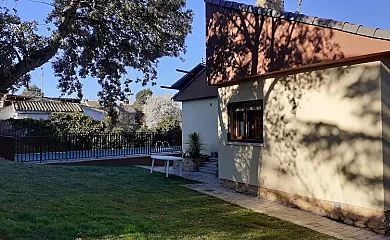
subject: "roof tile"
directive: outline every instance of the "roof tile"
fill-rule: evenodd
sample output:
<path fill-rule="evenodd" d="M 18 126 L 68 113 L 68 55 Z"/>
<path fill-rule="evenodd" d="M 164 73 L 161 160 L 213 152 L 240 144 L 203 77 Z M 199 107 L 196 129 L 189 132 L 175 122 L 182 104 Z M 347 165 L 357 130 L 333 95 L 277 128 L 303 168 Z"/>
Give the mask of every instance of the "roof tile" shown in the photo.
<path fill-rule="evenodd" d="M 12 104 L 14 104 L 15 110 L 22 111 L 26 111 L 45 112 L 83 112 L 83 111 L 80 105 L 76 103 L 65 102 L 45 101 L 16 101 Z"/>
<path fill-rule="evenodd" d="M 240 10 L 240 4 L 236 2 L 233 2 L 232 5 L 231 9 L 232 8 L 233 9 Z"/>
<path fill-rule="evenodd" d="M 320 18 L 315 18 L 313 22 L 313 24 L 318 26 L 327 27 L 329 22 L 331 21 L 330 19 Z"/>
<path fill-rule="evenodd" d="M 375 38 L 385 39 L 390 40 L 390 30 L 385 30 L 377 29 L 374 35 Z"/>
<path fill-rule="evenodd" d="M 390 31 L 383 30 L 375 28 L 370 28 L 359 25 L 351 24 L 346 22 L 329 19 L 320 18 L 312 16 L 308 16 L 290 12 L 279 12 L 275 10 L 267 9 L 239 3 L 233 1 L 215 0 L 203 0 L 207 3 L 238 10 L 249 12 L 253 12 L 264 16 L 273 17 L 281 19 L 285 19 L 302 23 L 309 24 L 321 27 L 326 27 L 350 33 L 387 40 L 390 40 Z"/>
<path fill-rule="evenodd" d="M 343 32 L 344 31 L 352 33 L 357 33 L 358 29 L 359 29 L 360 25 L 351 24 L 349 23 L 345 23 L 343 28 Z"/>
<path fill-rule="evenodd" d="M 299 21 L 300 22 L 302 23 L 313 24 L 314 21 L 316 17 L 313 17 L 304 15 L 302 16 L 301 17 Z"/>
<path fill-rule="evenodd" d="M 249 6 L 247 11 L 251 13 L 255 13 L 257 9 L 256 8 L 255 6 Z"/>
<path fill-rule="evenodd" d="M 225 7 L 231 8 L 233 4 L 233 2 L 229 1 L 225 1 Z"/>
<path fill-rule="evenodd" d="M 267 15 L 267 11 L 268 13 L 267 9 L 263 8 L 258 8 L 258 14 L 266 16 L 264 15 Z"/>
<path fill-rule="evenodd" d="M 363 27 L 365 26 L 360 26 L 357 32 L 360 35 L 366 36 L 373 37 L 377 29 L 373 28 Z"/>
<path fill-rule="evenodd" d="M 335 21 L 336 20 L 331 20 L 329 21 L 327 26 L 330 28 L 340 30 L 342 30 L 344 26 L 347 22 Z"/>
<path fill-rule="evenodd" d="M 279 18 L 284 19 L 290 20 L 289 19 L 289 17 L 291 13 L 287 12 L 280 12 L 280 14 Z"/>
<path fill-rule="evenodd" d="M 281 14 L 281 12 L 276 10 L 271 10 L 270 12 L 272 17 L 279 18 L 280 18 Z"/>
<path fill-rule="evenodd" d="M 243 11 L 248 12 L 248 8 L 249 6 L 245 4 L 239 4 L 239 9 Z"/>

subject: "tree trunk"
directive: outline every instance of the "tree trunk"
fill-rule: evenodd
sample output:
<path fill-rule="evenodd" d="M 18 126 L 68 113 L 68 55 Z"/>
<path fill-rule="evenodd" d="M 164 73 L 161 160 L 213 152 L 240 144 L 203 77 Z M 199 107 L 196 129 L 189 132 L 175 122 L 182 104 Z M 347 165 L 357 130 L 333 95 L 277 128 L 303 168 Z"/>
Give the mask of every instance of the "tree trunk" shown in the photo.
<path fill-rule="evenodd" d="M 46 63 L 55 56 L 59 49 L 64 38 L 71 32 L 71 28 L 73 24 L 77 10 L 81 0 L 72 0 L 66 8 L 62 12 L 61 22 L 56 33 L 54 33 L 50 41 L 48 46 L 39 50 L 32 52 L 27 56 L 26 56 L 19 62 L 10 68 L 9 72 L 3 72 L 0 76 L 0 92 L 7 92 L 13 85 L 17 84 L 20 78 L 39 67 Z"/>

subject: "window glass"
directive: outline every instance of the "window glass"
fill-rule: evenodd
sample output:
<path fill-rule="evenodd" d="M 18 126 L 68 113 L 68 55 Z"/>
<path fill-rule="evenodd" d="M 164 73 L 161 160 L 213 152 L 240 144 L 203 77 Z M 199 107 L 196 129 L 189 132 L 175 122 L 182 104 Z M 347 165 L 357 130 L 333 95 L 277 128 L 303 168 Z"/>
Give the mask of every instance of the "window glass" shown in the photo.
<path fill-rule="evenodd" d="M 243 102 L 230 104 L 228 107 L 229 115 L 229 140 L 239 141 L 258 142 L 263 142 L 263 118 L 262 101 Z"/>

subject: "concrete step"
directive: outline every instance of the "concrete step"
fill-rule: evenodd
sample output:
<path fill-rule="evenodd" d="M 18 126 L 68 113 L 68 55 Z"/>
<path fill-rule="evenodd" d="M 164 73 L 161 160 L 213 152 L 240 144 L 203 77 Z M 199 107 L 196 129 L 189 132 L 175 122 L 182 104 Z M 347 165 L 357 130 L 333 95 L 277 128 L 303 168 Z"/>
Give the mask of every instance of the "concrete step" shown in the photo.
<path fill-rule="evenodd" d="M 206 161 L 205 166 L 217 167 L 218 163 L 216 162 L 207 162 Z"/>
<path fill-rule="evenodd" d="M 206 168 L 217 170 L 217 165 L 205 163 L 205 164 L 201 167 Z"/>
<path fill-rule="evenodd" d="M 200 167 L 199 170 L 199 172 L 206 173 L 208 174 L 217 175 L 217 169 L 212 169 L 204 167 Z"/>

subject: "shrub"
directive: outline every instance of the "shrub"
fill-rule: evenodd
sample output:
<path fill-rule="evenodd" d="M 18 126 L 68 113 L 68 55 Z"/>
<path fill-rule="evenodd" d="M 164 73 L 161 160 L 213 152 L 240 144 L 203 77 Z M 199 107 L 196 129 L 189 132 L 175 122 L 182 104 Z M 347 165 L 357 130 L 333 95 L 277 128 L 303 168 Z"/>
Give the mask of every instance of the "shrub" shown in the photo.
<path fill-rule="evenodd" d="M 181 128 L 181 121 L 177 118 L 173 116 L 166 116 L 159 122 L 156 130 L 159 132 L 161 132 L 166 133 L 171 131 L 180 130 Z"/>
<path fill-rule="evenodd" d="M 1 125 L 9 125 L 6 134 L 17 134 L 29 136 L 47 135 L 80 134 L 98 134 L 105 133 L 118 134 L 123 133 L 123 129 L 120 127 L 112 126 L 109 117 L 101 122 L 97 121 L 90 117 L 79 113 L 65 114 L 67 113 L 52 113 L 47 120 L 23 119 L 11 119 L 2 121 L 7 124 L 0 124 Z"/>
<path fill-rule="evenodd" d="M 188 139 L 186 152 L 190 158 L 200 158 L 201 156 L 201 152 L 203 149 L 204 144 L 203 143 L 201 137 L 202 136 L 198 133 L 194 132 L 188 135 Z"/>

